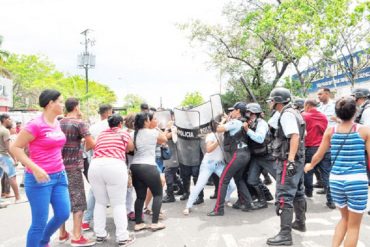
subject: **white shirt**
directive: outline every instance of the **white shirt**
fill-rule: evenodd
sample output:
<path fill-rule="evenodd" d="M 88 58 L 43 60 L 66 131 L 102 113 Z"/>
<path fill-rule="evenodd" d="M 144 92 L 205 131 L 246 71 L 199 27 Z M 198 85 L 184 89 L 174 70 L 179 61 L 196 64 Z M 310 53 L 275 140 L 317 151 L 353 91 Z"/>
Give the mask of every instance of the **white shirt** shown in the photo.
<path fill-rule="evenodd" d="M 109 127 L 108 120 L 106 119 L 104 120 L 102 120 L 90 126 L 89 130 L 92 137 L 96 140 L 99 135 L 102 131 L 107 130 Z"/>
<path fill-rule="evenodd" d="M 278 129 L 278 120 L 280 116 L 280 113 L 277 111 L 276 110 L 272 117 L 268 120 L 268 124 L 273 128 L 276 130 Z"/>
<path fill-rule="evenodd" d="M 370 126 L 370 107 L 369 107 L 363 111 L 360 121 L 360 124 L 367 126 Z"/>
<path fill-rule="evenodd" d="M 223 155 L 222 151 L 220 147 L 220 145 L 222 145 L 221 141 L 219 144 L 212 152 L 208 153 L 208 152 L 204 154 L 203 161 L 208 160 L 218 161 L 222 161 L 223 159 Z M 205 142 L 206 142 L 206 144 L 210 142 L 218 142 L 218 140 L 216 138 L 216 134 L 214 133 L 210 133 L 208 134 L 207 134 Z"/>
<path fill-rule="evenodd" d="M 290 112 L 284 112 L 281 117 L 280 122 L 281 123 L 284 134 L 287 138 L 290 138 L 292 134 L 299 134 L 299 130 L 296 118 L 294 114 Z"/>
<path fill-rule="evenodd" d="M 327 117 L 328 123 L 328 127 L 331 127 L 336 125 L 337 123 L 335 121 L 331 120 L 331 117 L 336 116 L 335 111 L 335 103 L 331 100 L 329 100 L 327 104 L 320 103 L 320 105 L 317 109 Z"/>

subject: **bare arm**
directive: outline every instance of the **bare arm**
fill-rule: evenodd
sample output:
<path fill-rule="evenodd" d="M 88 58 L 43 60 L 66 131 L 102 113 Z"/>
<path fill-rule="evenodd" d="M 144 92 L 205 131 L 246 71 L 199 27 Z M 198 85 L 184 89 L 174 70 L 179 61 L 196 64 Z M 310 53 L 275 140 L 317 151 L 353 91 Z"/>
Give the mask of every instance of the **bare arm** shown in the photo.
<path fill-rule="evenodd" d="M 127 148 L 127 152 L 129 152 L 134 150 L 134 145 L 132 140 L 131 139 L 128 141 Z"/>
<path fill-rule="evenodd" d="M 84 137 L 85 141 L 85 145 L 86 151 L 93 149 L 95 147 L 96 143 L 92 136 L 90 135 Z"/>
<path fill-rule="evenodd" d="M 290 142 L 290 147 L 288 156 L 288 160 L 290 161 L 294 161 L 298 150 L 299 144 L 299 134 L 294 133 L 294 134 L 291 135 Z"/>
<path fill-rule="evenodd" d="M 168 141 L 166 136 L 164 132 L 159 129 L 157 129 L 159 132 L 159 134 L 157 138 L 157 144 L 163 144 L 167 142 Z"/>
<path fill-rule="evenodd" d="M 332 130 L 332 128 L 327 128 L 325 132 L 319 148 L 312 158 L 311 163 L 306 164 L 304 170 L 306 173 L 314 168 L 323 158 L 325 154 L 330 147 L 330 142 Z"/>
<path fill-rule="evenodd" d="M 206 152 L 209 153 L 213 152 L 219 145 L 217 141 L 209 141 L 211 142 L 207 142 L 206 147 Z"/>
<path fill-rule="evenodd" d="M 49 181 L 49 177 L 47 173 L 40 167 L 36 164 L 29 158 L 28 157 L 24 151 L 24 148 L 26 148 L 30 142 L 34 140 L 34 136 L 27 131 L 23 129 L 22 129 L 18 135 L 15 141 L 15 142 L 10 145 L 10 151 L 16 158 L 18 160 L 29 169 L 32 170 L 33 173 L 35 177 L 38 182 L 45 182 Z"/>

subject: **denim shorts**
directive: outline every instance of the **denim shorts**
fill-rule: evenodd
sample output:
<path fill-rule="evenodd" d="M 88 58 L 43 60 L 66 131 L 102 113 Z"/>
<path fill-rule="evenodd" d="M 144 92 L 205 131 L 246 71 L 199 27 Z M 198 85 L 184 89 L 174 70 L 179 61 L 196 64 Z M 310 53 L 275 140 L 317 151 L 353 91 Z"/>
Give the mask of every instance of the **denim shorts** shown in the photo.
<path fill-rule="evenodd" d="M 16 170 L 15 168 L 13 159 L 9 156 L 5 155 L 0 155 L 0 168 L 7 174 L 9 178 L 16 176 Z M 2 172 L 0 172 L 1 174 L 2 176 Z"/>

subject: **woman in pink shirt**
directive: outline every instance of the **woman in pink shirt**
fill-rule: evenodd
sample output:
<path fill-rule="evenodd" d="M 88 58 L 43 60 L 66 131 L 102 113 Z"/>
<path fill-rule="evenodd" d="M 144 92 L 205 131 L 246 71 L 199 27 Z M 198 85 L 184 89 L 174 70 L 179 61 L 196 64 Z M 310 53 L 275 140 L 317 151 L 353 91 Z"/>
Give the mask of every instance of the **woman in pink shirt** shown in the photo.
<path fill-rule="evenodd" d="M 24 129 L 21 130 L 16 140 L 11 147 L 10 150 L 20 162 L 26 166 L 25 183 L 25 190 L 31 207 L 32 221 L 27 238 L 27 247 L 48 247 L 51 235 L 68 219 L 70 212 L 70 203 L 68 189 L 68 183 L 62 158 L 62 149 L 66 141 L 66 138 L 60 127 L 57 116 L 63 114 L 63 99 L 59 91 L 46 89 L 39 95 L 39 105 L 44 109 L 42 115 L 28 122 Z M 48 222 L 49 204 L 53 205 L 54 215 Z M 30 157 L 29 159 L 23 150 L 28 146 Z"/>

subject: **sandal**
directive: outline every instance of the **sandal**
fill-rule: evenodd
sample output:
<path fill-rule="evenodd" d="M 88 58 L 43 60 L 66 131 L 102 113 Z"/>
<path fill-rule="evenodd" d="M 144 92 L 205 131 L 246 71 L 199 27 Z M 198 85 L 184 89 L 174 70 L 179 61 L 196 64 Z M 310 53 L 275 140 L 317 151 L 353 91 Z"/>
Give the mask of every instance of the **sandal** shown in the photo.
<path fill-rule="evenodd" d="M 183 214 L 186 216 L 188 216 L 190 213 L 190 208 L 186 208 L 183 210 Z"/>
<path fill-rule="evenodd" d="M 150 226 L 150 228 L 153 232 L 156 231 L 161 230 L 167 227 L 162 223 L 157 223 L 153 224 L 153 222 Z"/>
<path fill-rule="evenodd" d="M 135 224 L 134 229 L 134 231 L 140 231 L 148 228 L 148 225 L 144 223 L 139 223 L 141 224 Z"/>
<path fill-rule="evenodd" d="M 135 237 L 133 236 L 131 236 L 127 239 L 122 241 L 118 241 L 118 246 L 124 246 L 122 247 L 128 246 L 135 242 Z"/>

